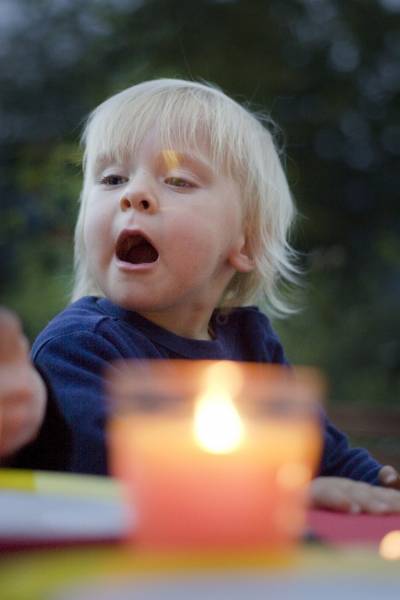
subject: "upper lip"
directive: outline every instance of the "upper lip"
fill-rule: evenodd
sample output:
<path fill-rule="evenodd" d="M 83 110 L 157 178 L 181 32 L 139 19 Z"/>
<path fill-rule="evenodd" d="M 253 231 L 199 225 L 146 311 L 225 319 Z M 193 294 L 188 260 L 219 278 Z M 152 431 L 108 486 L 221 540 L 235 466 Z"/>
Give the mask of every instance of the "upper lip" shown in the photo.
<path fill-rule="evenodd" d="M 117 239 L 115 250 L 117 258 L 124 260 L 123 256 L 128 254 L 129 250 L 139 244 L 143 239 L 147 241 L 156 251 L 158 254 L 158 251 L 154 243 L 148 235 L 148 234 L 137 228 L 130 229 L 126 228 L 121 231 Z"/>

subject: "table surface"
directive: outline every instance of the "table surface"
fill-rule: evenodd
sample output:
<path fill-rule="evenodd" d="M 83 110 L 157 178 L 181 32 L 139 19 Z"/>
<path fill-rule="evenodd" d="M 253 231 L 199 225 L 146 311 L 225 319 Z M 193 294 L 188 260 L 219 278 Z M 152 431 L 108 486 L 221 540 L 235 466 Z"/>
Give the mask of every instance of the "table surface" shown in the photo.
<path fill-rule="evenodd" d="M 308 522 L 311 530 L 324 541 L 332 545 L 341 547 L 349 545 L 370 545 L 377 546 L 385 535 L 394 530 L 400 530 L 400 514 L 386 515 L 378 515 L 358 514 L 354 515 L 323 510 L 310 510 L 308 516 Z"/>
<path fill-rule="evenodd" d="M 124 534 L 127 516 L 124 510 L 120 487 L 116 481 L 110 478 L 18 470 L 0 469 L 0 549 L 4 550 L 7 545 L 51 544 L 73 542 L 108 542 L 120 540 Z M 308 526 L 310 533 L 324 542 L 335 545 L 360 544 L 378 544 L 385 534 L 393 530 L 400 530 L 400 514 L 382 516 L 361 514 L 353 515 L 322 510 L 310 510 L 308 514 Z"/>
<path fill-rule="evenodd" d="M 323 597 L 328 600 L 340 594 L 341 600 L 358 597 L 385 600 L 400 597 L 399 561 L 386 561 L 379 557 L 378 546 L 383 536 L 392 530 L 400 530 L 400 515 L 375 516 L 371 515 L 349 515 L 320 510 L 311 510 L 308 514 L 308 525 L 314 536 L 314 541 L 302 544 L 295 554 L 256 552 L 237 555 L 215 554 L 156 555 L 143 553 L 120 543 L 126 524 L 119 486 L 113 480 L 102 478 L 0 470 L 0 548 L 2 555 L 0 566 L 0 597 L 18 600 L 41 600 L 46 594 L 55 600 L 116 600 L 129 597 L 149 600 L 215 597 L 219 599 L 240 600 L 265 596 L 299 600 Z M 21 548 L 36 548 L 35 552 L 21 552 Z M 331 587 L 335 590 L 334 596 L 329 596 Z M 99 584 L 99 578 L 107 579 Z"/>

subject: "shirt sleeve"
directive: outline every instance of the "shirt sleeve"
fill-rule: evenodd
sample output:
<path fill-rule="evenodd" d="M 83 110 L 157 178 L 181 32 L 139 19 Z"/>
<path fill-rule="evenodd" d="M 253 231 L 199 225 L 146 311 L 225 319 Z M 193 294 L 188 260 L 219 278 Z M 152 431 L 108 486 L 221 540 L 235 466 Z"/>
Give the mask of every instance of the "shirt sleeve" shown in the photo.
<path fill-rule="evenodd" d="M 374 485 L 378 485 L 378 474 L 382 465 L 371 456 L 368 451 L 362 448 L 354 448 L 350 447 L 347 437 L 331 423 L 324 413 L 322 417 L 324 432 L 324 446 L 323 453 L 319 475 L 324 476 L 330 476 L 343 477 L 366 482 Z"/>

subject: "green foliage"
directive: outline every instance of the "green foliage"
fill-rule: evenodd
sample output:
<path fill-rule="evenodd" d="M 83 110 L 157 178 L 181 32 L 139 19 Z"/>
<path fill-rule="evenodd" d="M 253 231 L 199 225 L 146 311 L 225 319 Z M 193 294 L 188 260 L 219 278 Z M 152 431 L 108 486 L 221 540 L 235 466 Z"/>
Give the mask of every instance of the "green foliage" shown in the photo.
<path fill-rule="evenodd" d="M 3 277 L 7 279 L 7 285 L 2 293 L 2 303 L 13 307 L 22 317 L 28 336 L 33 338 L 48 320 L 50 316 L 62 309 L 68 301 L 68 297 L 71 286 L 72 241 L 72 233 L 80 187 L 79 153 L 76 144 L 68 143 L 59 143 L 52 146 L 43 144 L 37 145 L 29 144 L 21 146 L 20 151 L 15 161 L 14 184 L 18 211 L 14 202 L 9 201 L 2 211 L 1 236 L 5 259 L 3 263 Z"/>

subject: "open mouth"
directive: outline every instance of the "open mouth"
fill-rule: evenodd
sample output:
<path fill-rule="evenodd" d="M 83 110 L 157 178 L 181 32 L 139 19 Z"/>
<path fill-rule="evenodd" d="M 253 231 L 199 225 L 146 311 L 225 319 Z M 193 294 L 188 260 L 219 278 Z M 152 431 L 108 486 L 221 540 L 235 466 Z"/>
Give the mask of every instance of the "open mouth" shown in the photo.
<path fill-rule="evenodd" d="M 151 263 L 157 260 L 159 255 L 158 252 L 149 240 L 143 235 L 139 233 L 134 233 L 126 231 L 121 233 L 118 239 L 116 249 L 116 255 L 119 260 L 125 262 L 132 264 L 136 264 Z"/>

